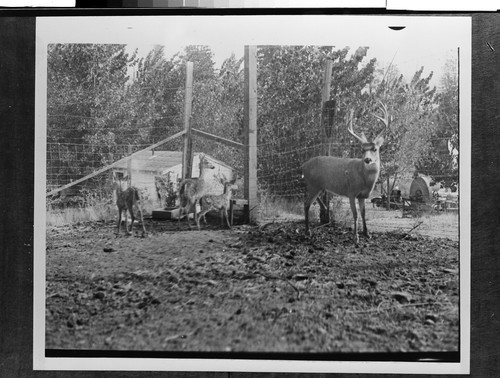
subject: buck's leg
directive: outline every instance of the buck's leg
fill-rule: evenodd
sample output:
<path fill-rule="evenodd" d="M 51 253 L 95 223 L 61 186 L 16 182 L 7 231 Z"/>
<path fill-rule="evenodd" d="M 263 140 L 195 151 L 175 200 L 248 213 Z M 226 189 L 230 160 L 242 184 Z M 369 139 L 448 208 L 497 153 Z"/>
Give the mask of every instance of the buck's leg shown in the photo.
<path fill-rule="evenodd" d="M 309 228 L 309 210 L 311 205 L 316 199 L 320 193 L 310 194 L 308 191 L 306 199 L 304 203 L 305 223 L 305 231 L 306 235 L 310 235 L 311 234 Z"/>
<path fill-rule="evenodd" d="M 357 231 L 357 221 L 358 217 L 355 200 L 355 197 L 349 197 L 350 204 L 351 210 L 353 214 L 354 221 L 354 225 L 353 229 L 355 245 L 359 243 L 359 237 Z"/>
<path fill-rule="evenodd" d="M 320 207 L 320 222 L 324 224 L 325 223 L 330 223 L 329 205 L 330 201 L 330 197 L 331 197 L 327 191 L 322 191 L 318 196 L 316 199 Z"/>
<path fill-rule="evenodd" d="M 320 193 L 316 199 L 320 207 L 320 211 L 328 211 L 327 207 L 321 197 L 327 192 L 324 191 Z"/>
<path fill-rule="evenodd" d="M 358 198 L 358 202 L 362 219 L 363 227 L 363 234 L 368 238 L 370 237 L 367 229 L 365 217 L 365 199 L 363 198 Z"/>

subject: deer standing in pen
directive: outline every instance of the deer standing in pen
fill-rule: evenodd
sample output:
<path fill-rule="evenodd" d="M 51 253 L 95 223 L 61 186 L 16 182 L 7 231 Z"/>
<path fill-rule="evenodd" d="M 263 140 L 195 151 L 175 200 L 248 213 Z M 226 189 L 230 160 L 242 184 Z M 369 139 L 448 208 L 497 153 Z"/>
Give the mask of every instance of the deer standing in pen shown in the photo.
<path fill-rule="evenodd" d="M 223 225 L 223 219 L 225 215 L 228 228 L 232 228 L 231 227 L 227 211 L 230 206 L 230 203 L 232 195 L 232 189 L 236 190 L 238 186 L 234 184 L 236 180 L 236 179 L 224 183 L 224 192 L 219 195 L 207 195 L 202 198 L 201 205 L 201 211 L 197 219 L 196 218 L 198 229 L 200 229 L 200 219 L 205 216 L 205 214 L 212 210 L 219 210 L 221 219 L 221 225 Z M 205 223 L 206 225 L 206 220 L 204 217 Z"/>
<path fill-rule="evenodd" d="M 127 235 L 131 235 L 132 230 L 135 219 L 134 211 L 134 207 L 137 207 L 138 209 L 143 230 L 143 237 L 146 233 L 142 211 L 139 201 L 141 200 L 139 192 L 137 188 L 131 186 L 127 188 L 127 180 L 119 179 L 113 171 L 113 187 L 116 197 L 116 204 L 118 208 L 118 218 L 117 233 L 119 234 L 121 229 L 122 213 L 125 213 L 125 230 Z M 127 211 L 130 213 L 131 221 L 129 230 L 128 226 Z"/>
<path fill-rule="evenodd" d="M 186 214 L 188 225 L 191 230 L 191 225 L 189 221 L 189 211 L 194 207 L 194 217 L 196 222 L 197 216 L 196 204 L 205 194 L 211 194 L 211 180 L 209 178 L 210 174 L 210 170 L 216 167 L 207 159 L 205 155 L 200 155 L 200 164 L 199 162 L 200 176 L 197 178 L 188 178 L 183 180 L 179 185 L 179 189 L 178 196 L 180 203 L 179 215 L 178 220 L 178 225 L 180 225 L 181 218 Z"/>
<path fill-rule="evenodd" d="M 348 126 L 349 133 L 360 142 L 363 150 L 363 155 L 362 159 L 343 158 L 327 156 L 314 157 L 302 165 L 302 171 L 306 186 L 306 197 L 304 205 L 305 215 L 305 232 L 310 236 L 309 223 L 309 210 L 311 205 L 317 198 L 324 191 L 348 197 L 354 220 L 354 240 L 357 245 L 360 240 L 357 231 L 357 223 L 358 215 L 355 202 L 357 198 L 362 219 L 364 236 L 369 237 L 365 217 L 365 199 L 368 198 L 378 178 L 380 170 L 380 157 L 379 150 L 384 141 L 383 134 L 388 127 L 389 119 L 386 106 L 381 104 L 382 117 L 374 114 L 377 119 L 383 122 L 384 128 L 372 142 L 368 141 L 363 132 L 359 137 L 353 130 L 353 114 L 351 110 Z"/>

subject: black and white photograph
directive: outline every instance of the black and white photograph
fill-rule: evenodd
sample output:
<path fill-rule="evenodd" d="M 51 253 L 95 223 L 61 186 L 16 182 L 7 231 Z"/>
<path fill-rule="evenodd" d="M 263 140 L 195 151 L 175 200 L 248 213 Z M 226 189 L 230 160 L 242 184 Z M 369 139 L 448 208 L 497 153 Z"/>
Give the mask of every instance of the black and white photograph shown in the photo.
<path fill-rule="evenodd" d="M 298 15 L 236 16 L 38 17 L 36 26 L 34 312 L 34 368 L 41 370 L 163 370 L 385 373 L 464 373 L 469 369 L 470 311 L 470 208 L 471 18 L 456 16 Z"/>

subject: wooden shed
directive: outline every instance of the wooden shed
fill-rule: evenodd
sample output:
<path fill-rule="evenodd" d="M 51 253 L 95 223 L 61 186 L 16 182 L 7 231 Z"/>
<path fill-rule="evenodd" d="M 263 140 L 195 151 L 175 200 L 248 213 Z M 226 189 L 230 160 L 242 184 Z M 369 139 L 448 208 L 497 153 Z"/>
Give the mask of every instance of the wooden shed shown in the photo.
<path fill-rule="evenodd" d="M 157 190 L 156 177 L 162 177 L 167 181 L 171 183 L 175 192 L 177 189 L 178 182 L 182 175 L 182 151 L 146 151 L 136 154 L 130 162 L 125 160 L 116 164 L 114 171 L 123 175 L 127 174 L 129 167 L 131 172 L 131 184 L 141 190 L 145 198 L 152 201 L 155 205 L 161 203 Z M 223 180 L 231 180 L 233 175 L 233 169 L 225 163 L 205 154 L 216 168 L 210 171 L 216 181 Z M 191 177 L 199 177 L 199 165 L 200 153 L 194 153 Z M 223 191 L 223 186 L 221 183 L 221 194 Z"/>

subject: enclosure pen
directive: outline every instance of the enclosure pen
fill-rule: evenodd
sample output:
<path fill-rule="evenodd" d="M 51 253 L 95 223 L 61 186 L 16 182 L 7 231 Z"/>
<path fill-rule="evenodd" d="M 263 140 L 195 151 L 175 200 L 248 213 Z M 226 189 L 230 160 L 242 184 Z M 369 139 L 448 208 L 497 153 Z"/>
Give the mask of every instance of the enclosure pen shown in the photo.
<path fill-rule="evenodd" d="M 186 353 L 238 355 L 268 353 L 331 359 L 330 353 L 395 353 L 411 352 L 431 358 L 435 351 L 449 352 L 455 362 L 459 341 L 459 220 L 458 191 L 451 191 L 456 160 L 450 151 L 451 125 L 441 134 L 435 132 L 437 102 L 420 70 L 411 85 L 399 81 L 398 76 L 382 76 L 364 46 L 353 49 L 314 45 L 246 46 L 219 64 L 209 46 L 189 45 L 168 60 L 162 47 L 156 44 L 143 59 L 121 45 L 49 44 L 48 55 L 46 170 L 46 236 L 45 345 L 49 356 L 82 352 L 102 358 L 114 353 L 157 353 L 176 358 Z M 366 197 L 366 207 L 359 201 L 365 233 L 358 236 L 351 205 L 355 198 Z M 121 224 L 123 210 L 128 209 L 132 223 Z M 327 189 L 350 197 L 334 196 L 324 200 Z M 306 201 L 306 180 L 310 193 Z"/>

